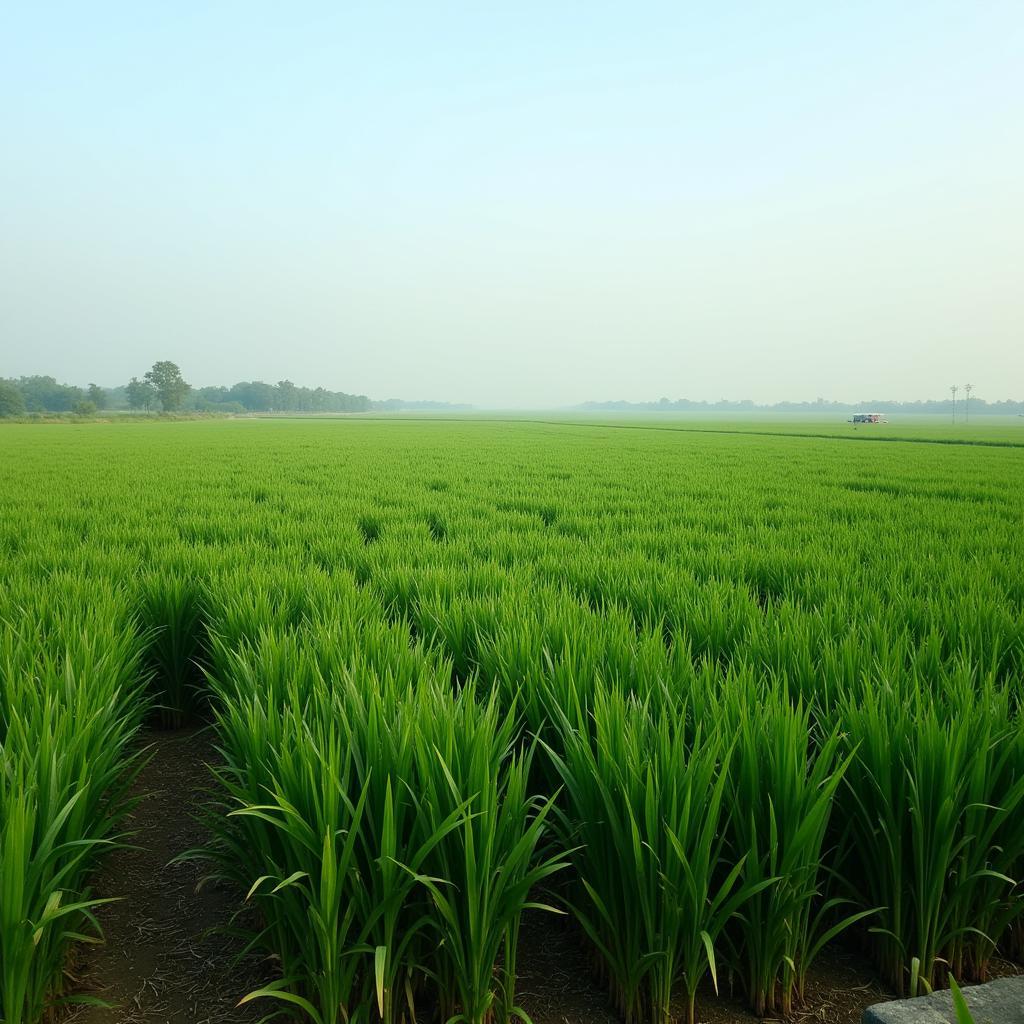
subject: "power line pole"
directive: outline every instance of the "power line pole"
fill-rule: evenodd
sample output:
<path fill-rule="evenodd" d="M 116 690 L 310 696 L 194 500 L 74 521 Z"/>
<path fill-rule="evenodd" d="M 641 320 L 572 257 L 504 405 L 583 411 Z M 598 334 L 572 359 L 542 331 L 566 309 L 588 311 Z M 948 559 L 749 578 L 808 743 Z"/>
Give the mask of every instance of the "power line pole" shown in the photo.
<path fill-rule="evenodd" d="M 957 385 L 952 385 L 950 389 L 952 396 L 952 423 L 956 424 L 956 401 L 957 393 L 959 389 Z"/>
<path fill-rule="evenodd" d="M 968 383 L 964 386 L 965 394 L 965 423 L 969 423 L 969 401 L 971 393 L 973 389 L 973 385 Z"/>

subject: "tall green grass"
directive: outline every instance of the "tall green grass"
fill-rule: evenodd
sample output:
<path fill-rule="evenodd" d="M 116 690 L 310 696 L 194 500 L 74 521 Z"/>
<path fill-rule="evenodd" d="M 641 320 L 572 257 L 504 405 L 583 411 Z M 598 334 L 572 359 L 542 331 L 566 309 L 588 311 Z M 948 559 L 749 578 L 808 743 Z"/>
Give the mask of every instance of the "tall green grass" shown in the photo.
<path fill-rule="evenodd" d="M 562 817 L 564 842 L 570 850 L 580 883 L 572 908 L 596 950 L 616 1005 L 627 1022 L 670 1021 L 673 993 L 680 986 L 688 1023 L 693 1024 L 698 985 L 709 972 L 716 989 L 722 936 L 730 919 L 743 904 L 771 883 L 767 880 L 747 881 L 742 877 L 744 860 L 733 856 L 727 844 L 730 809 L 727 793 L 732 745 L 722 730 L 689 723 L 686 704 L 657 712 L 635 698 L 598 691 L 592 708 L 593 730 L 580 730 L 566 716 L 561 719 L 560 751 L 548 749 L 564 780 L 566 800 Z"/>
<path fill-rule="evenodd" d="M 126 792 L 141 754 L 130 746 L 147 706 L 142 661 L 142 643 L 123 598 L 100 588 L 57 576 L 45 593 L 29 588 L 11 594 L 0 616 L 0 963 L 0 1020 L 5 1024 L 33 1024 L 65 994 L 64 964 L 72 942 L 96 942 L 100 931 L 93 911 L 99 900 L 90 896 L 89 879 L 101 852 L 115 842 L 127 807 Z"/>
<path fill-rule="evenodd" d="M 147 660 L 156 692 L 156 705 L 162 725 L 169 728 L 179 728 L 194 714 L 202 702 L 202 667 L 204 658 L 205 638 L 202 585 L 194 579 L 173 572 L 145 575 L 138 582 L 138 609 L 140 624 L 148 633 Z"/>
<path fill-rule="evenodd" d="M 755 1008 L 781 1016 L 801 1002 L 806 973 L 823 941 L 860 941 L 886 977 L 906 992 L 986 975 L 993 954 L 1021 956 L 1024 593 L 1021 464 L 1010 451 L 512 424 L 246 423 L 103 426 L 79 430 L 11 428 L 0 432 L 0 603 L 4 657 L 0 818 L 6 872 L 0 1003 L 11 1020 L 32 1021 L 60 993 L 69 933 L 96 935 L 86 904 L 97 855 L 119 834 L 138 718 L 153 704 L 169 725 L 211 714 L 223 757 L 216 782 L 220 870 L 250 892 L 263 926 L 257 940 L 280 957 L 279 1005 L 309 1016 L 399 1020 L 433 1012 L 505 1019 L 516 1010 L 517 914 L 551 885 L 582 924 L 614 1002 L 635 1019 L 662 1019 L 713 975 L 737 979 Z M 55 821 L 53 856 L 36 856 Z"/>
<path fill-rule="evenodd" d="M 363 635 L 347 650 L 336 643 L 348 631 L 334 624 L 306 626 L 291 634 L 261 636 L 253 645 L 219 659 L 225 675 L 214 680 L 217 724 L 227 764 L 217 773 L 229 800 L 226 817 L 216 816 L 221 871 L 243 885 L 260 907 L 267 929 L 259 938 L 282 957 L 282 978 L 248 998 L 277 998 L 300 1006 L 316 1021 L 412 1019 L 419 998 L 440 1006 L 445 1018 L 477 1024 L 508 1021 L 515 1011 L 515 959 L 520 915 L 531 902 L 531 889 L 561 865 L 556 856 L 539 850 L 551 804 L 528 794 L 529 755 L 516 752 L 517 719 L 500 713 L 496 700 L 480 701 L 471 685 L 456 694 L 448 689 L 449 668 L 425 650 L 400 656 L 401 627 Z"/>
<path fill-rule="evenodd" d="M 850 911 L 850 901 L 834 894 L 824 866 L 831 856 L 829 829 L 835 796 L 855 752 L 842 756 L 839 729 L 823 735 L 816 728 L 809 709 L 800 702 L 793 704 L 777 685 L 759 686 L 748 672 L 727 678 L 716 701 L 711 702 L 712 714 L 735 739 L 727 799 L 733 810 L 730 822 L 733 850 L 743 855 L 742 880 L 758 890 L 732 924 L 734 960 L 755 1014 L 787 1016 L 804 1001 L 807 972 L 823 946 L 847 928 L 875 912 L 870 908 Z"/>
<path fill-rule="evenodd" d="M 1024 908 L 1019 882 L 1024 845 L 1024 774 L 1020 760 L 1020 724 L 1012 720 L 1007 692 L 987 681 L 975 684 L 969 669 L 959 683 L 938 694 L 909 680 L 878 679 L 841 699 L 837 712 L 853 755 L 840 796 L 844 850 L 842 871 L 860 902 L 875 903 L 881 908 L 874 929 L 874 950 L 881 971 L 899 993 L 914 995 L 945 983 L 948 973 L 983 981 L 992 952 Z"/>

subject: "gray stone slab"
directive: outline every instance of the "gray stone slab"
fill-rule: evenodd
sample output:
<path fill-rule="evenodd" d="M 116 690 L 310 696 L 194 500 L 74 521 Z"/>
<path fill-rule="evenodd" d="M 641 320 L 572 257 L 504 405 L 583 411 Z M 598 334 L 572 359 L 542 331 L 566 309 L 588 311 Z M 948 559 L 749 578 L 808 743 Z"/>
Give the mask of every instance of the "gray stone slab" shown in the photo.
<path fill-rule="evenodd" d="M 1024 976 L 1001 979 L 981 985 L 960 988 L 977 1024 L 1024 1024 Z M 863 1024 L 957 1024 L 950 991 L 941 991 L 922 997 L 877 1004 L 868 1008 L 862 1018 Z"/>

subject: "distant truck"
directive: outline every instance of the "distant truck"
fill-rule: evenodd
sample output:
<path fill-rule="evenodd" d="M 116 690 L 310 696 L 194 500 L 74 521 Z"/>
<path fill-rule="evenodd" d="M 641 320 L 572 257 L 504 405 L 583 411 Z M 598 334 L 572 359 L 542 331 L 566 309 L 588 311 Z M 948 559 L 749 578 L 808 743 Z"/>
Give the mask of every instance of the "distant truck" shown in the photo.
<path fill-rule="evenodd" d="M 863 423 L 868 424 L 879 424 L 888 422 L 884 415 L 879 413 L 859 413 L 853 415 L 851 422 L 855 424 Z"/>

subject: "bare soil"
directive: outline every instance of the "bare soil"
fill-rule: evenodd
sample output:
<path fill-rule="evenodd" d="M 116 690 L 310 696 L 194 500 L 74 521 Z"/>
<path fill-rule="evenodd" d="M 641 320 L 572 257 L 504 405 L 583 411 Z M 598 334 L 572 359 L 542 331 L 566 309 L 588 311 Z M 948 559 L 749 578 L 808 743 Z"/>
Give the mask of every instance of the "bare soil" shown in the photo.
<path fill-rule="evenodd" d="M 621 1024 L 595 981 L 589 956 L 574 929 L 552 922 L 551 915 L 532 911 L 525 915 L 521 934 L 518 970 L 517 1001 L 536 1024 Z M 809 976 L 807 1003 L 788 1019 L 796 1024 L 858 1024 L 866 1006 L 893 998 L 863 957 L 838 947 L 825 950 Z M 760 1019 L 747 1010 L 738 987 L 731 992 L 728 978 L 720 978 L 721 990 L 717 996 L 708 980 L 702 987 L 697 998 L 697 1018 L 704 1024 L 754 1024 Z M 685 1020 L 685 1006 L 681 1004 L 673 1008 L 676 1018 Z"/>
<path fill-rule="evenodd" d="M 121 897 L 119 901 L 98 908 L 105 941 L 102 945 L 82 948 L 75 966 L 76 991 L 115 1004 L 112 1008 L 80 1006 L 69 1017 L 76 1024 L 250 1024 L 267 1013 L 266 1006 L 235 1007 L 241 997 L 266 981 L 269 967 L 258 954 L 241 957 L 244 941 L 223 931 L 241 901 L 239 894 L 213 882 L 198 887 L 207 867 L 198 861 L 171 862 L 181 853 L 207 844 L 210 835 L 196 816 L 212 780 L 207 766 L 217 758 L 210 733 L 197 727 L 178 730 L 146 732 L 141 739 L 151 756 L 135 783 L 135 795 L 141 798 L 127 824 L 134 849 L 117 849 L 106 861 L 94 886 L 97 897 Z"/>
<path fill-rule="evenodd" d="M 621 1024 L 594 978 L 593 964 L 576 928 L 547 913 L 528 911 L 523 917 L 518 964 L 517 1002 L 536 1024 Z M 806 1001 L 787 1020 L 789 1024 L 859 1024 L 867 1006 L 898 998 L 880 978 L 867 957 L 857 949 L 834 943 L 824 949 L 808 974 Z M 708 977 L 698 992 L 696 1008 L 700 1024 L 756 1024 L 760 1021 L 777 1021 L 774 1017 L 759 1018 L 748 1009 L 738 982 L 734 986 L 729 976 L 720 976 L 720 991 L 716 994 Z M 992 978 L 1024 973 L 1024 966 L 996 957 L 989 966 Z M 672 1008 L 675 1020 L 685 1020 L 686 1006 L 681 1001 Z"/>

